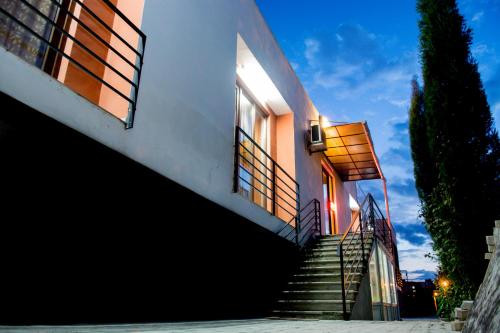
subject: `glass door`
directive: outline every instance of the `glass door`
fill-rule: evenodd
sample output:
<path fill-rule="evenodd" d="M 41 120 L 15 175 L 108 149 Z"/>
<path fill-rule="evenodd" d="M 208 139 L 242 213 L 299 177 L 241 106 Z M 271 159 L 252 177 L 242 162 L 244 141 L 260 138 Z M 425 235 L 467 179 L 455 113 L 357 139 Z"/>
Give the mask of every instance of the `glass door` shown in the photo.
<path fill-rule="evenodd" d="M 253 100 L 239 87 L 237 87 L 237 124 L 245 133 L 249 137 L 243 136 L 239 139 L 243 147 L 240 147 L 243 158 L 240 162 L 240 177 L 244 180 L 240 184 L 239 190 L 241 194 L 245 196 L 257 204 L 267 209 L 268 202 L 267 201 L 270 196 L 268 180 L 272 176 L 269 175 L 270 161 L 266 155 L 267 141 L 267 116 Z"/>
<path fill-rule="evenodd" d="M 333 180 L 327 171 L 323 169 L 322 172 L 323 204 L 322 202 L 323 211 L 322 222 L 323 220 L 322 234 L 327 235 L 336 234 L 335 215 L 335 210 L 334 191 Z"/>

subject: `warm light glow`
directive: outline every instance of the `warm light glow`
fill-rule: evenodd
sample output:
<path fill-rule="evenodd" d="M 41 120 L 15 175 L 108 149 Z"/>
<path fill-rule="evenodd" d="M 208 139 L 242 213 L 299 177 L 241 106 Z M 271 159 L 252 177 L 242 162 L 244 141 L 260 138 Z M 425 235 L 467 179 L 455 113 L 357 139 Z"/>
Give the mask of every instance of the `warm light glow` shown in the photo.
<path fill-rule="evenodd" d="M 450 283 L 447 279 L 443 278 L 439 281 L 439 285 L 443 288 L 446 289 L 450 284 Z"/>
<path fill-rule="evenodd" d="M 433 294 L 434 297 L 437 297 L 439 295 L 438 291 L 434 291 Z"/>
<path fill-rule="evenodd" d="M 334 202 L 330 202 L 330 209 L 333 211 L 337 210 L 336 209 L 335 203 Z"/>
<path fill-rule="evenodd" d="M 330 126 L 330 122 L 327 117 L 323 116 L 318 117 L 320 118 L 320 126 L 323 128 L 329 127 Z"/>
<path fill-rule="evenodd" d="M 352 195 L 349 194 L 349 205 L 351 210 L 355 210 L 356 211 L 360 209 L 360 207 L 358 203 L 352 196 Z"/>

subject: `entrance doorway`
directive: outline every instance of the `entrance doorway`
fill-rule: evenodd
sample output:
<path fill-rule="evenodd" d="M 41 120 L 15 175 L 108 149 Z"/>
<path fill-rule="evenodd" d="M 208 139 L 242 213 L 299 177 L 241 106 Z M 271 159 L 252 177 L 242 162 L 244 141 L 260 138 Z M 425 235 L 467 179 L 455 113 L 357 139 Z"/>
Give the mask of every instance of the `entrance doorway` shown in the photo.
<path fill-rule="evenodd" d="M 321 229 L 323 235 L 329 235 L 334 234 L 338 231 L 336 229 L 335 214 L 336 204 L 335 206 L 334 184 L 334 180 L 332 176 L 323 168 L 322 173 L 323 202 L 322 231 Z"/>

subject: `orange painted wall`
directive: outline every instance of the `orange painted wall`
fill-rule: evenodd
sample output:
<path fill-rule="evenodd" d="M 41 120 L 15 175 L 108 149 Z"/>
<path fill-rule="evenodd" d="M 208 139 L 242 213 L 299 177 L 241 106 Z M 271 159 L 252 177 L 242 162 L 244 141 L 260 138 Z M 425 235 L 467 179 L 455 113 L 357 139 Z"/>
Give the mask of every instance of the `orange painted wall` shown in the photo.
<path fill-rule="evenodd" d="M 294 131 L 294 122 L 293 113 L 286 114 L 276 117 L 276 161 L 286 172 L 290 176 L 295 179 L 295 154 Z M 282 179 L 277 182 L 282 189 L 278 189 L 278 194 L 282 197 L 277 200 L 282 207 L 278 207 L 277 212 L 277 216 L 287 221 L 292 217 L 290 214 L 295 212 L 293 209 L 295 204 L 294 199 L 296 195 L 290 190 L 295 188 L 295 183 L 282 171 L 278 169 L 277 176 Z"/>
<path fill-rule="evenodd" d="M 99 105 L 112 113 L 119 118 L 125 120 L 128 114 L 128 102 L 104 85 L 101 90 Z M 138 28 L 141 24 L 144 4 L 144 0 L 118 0 L 116 5 Z M 112 24 L 113 29 L 131 45 L 135 48 L 140 41 L 137 33 L 122 19 L 116 15 Z M 134 89 L 130 84 L 110 69 L 106 67 L 104 75 L 104 80 L 110 83 L 126 96 L 133 97 Z M 108 52 L 107 62 L 132 81 L 134 81 L 134 69 L 122 59 L 112 51 Z M 126 59 L 135 64 L 136 60 L 136 54 L 115 36 L 111 36 L 110 44 L 120 52 Z"/>
<path fill-rule="evenodd" d="M 102 84 L 98 81 L 83 71 L 76 65 L 70 62 L 67 66 L 64 83 L 74 91 L 88 99 L 95 104 L 99 104 Z M 72 43 L 71 50 L 69 55 L 84 66 L 94 74 L 102 78 L 105 71 L 105 65 L 103 64 L 76 43 Z M 74 37 L 93 52 L 101 58 L 106 59 L 108 54 L 108 48 L 101 43 L 84 28 L 80 25 L 77 25 Z M 109 43 L 112 34 L 98 22 L 84 9 L 79 9 L 79 19 L 104 40 Z M 115 15 L 109 8 L 98 1 L 91 1 L 87 0 L 82 2 L 107 24 L 111 26 Z M 116 0 L 112 1 L 116 4 Z M 77 4 L 76 7 L 81 7 Z"/>
<path fill-rule="evenodd" d="M 105 85 L 83 71 L 76 65 L 63 58 L 60 65 L 58 79 L 76 92 L 120 119 L 126 120 L 129 110 L 129 103 Z M 73 58 L 126 96 L 133 98 L 133 91 L 130 84 L 111 69 L 92 56 L 80 46 L 67 38 L 65 42 L 64 51 Z M 70 34 L 130 80 L 134 81 L 135 70 L 113 51 L 99 41 L 74 20 L 68 18 Z M 92 0 L 83 0 L 84 4 L 133 47 L 137 47 L 139 42 L 139 35 L 121 18 L 108 7 L 100 1 Z M 113 47 L 132 63 L 136 65 L 136 54 L 78 4 L 71 8 L 72 13 L 94 32 Z M 112 0 L 111 2 L 137 26 L 141 25 L 144 4 L 144 0 Z"/>

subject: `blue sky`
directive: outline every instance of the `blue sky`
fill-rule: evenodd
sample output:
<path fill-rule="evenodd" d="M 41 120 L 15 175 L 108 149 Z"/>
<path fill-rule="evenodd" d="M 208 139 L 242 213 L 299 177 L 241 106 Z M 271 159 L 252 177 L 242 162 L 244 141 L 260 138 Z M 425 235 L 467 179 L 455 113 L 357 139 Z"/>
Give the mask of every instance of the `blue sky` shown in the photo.
<path fill-rule="evenodd" d="M 368 122 L 382 168 L 387 179 L 392 221 L 398 234 L 398 244 L 401 270 L 407 270 L 410 278 L 420 279 L 433 276 L 437 263 L 424 256 L 431 251 L 431 239 L 419 219 L 419 203 L 414 186 L 413 168 L 409 147 L 407 110 L 409 106 L 411 77 L 421 74 L 418 54 L 418 18 L 415 1 L 401 0 L 362 1 L 358 0 L 343 1 L 325 0 L 257 0 L 258 5 L 287 57 L 319 111 L 333 121 L 355 121 L 364 120 Z M 458 4 L 461 12 L 474 33 L 472 51 L 477 60 L 492 112 L 499 126 L 500 112 L 500 0 L 459 0 Z M 380 181 L 371 181 L 360 184 L 364 191 L 373 193 L 379 202 L 384 204 Z"/>

